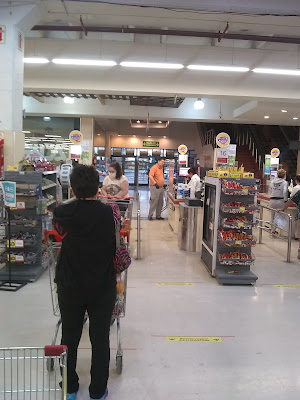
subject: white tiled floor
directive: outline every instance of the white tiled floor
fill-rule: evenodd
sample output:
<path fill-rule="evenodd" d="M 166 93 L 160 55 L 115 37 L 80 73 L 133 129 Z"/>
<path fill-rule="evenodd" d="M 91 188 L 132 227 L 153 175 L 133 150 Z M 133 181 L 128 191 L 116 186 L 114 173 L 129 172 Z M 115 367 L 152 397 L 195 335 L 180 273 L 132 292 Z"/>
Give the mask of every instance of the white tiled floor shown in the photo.
<path fill-rule="evenodd" d="M 300 284 L 300 262 L 294 256 L 291 265 L 285 262 L 286 243 L 264 236 L 265 245 L 257 245 L 254 251 L 257 259 L 253 271 L 260 277 L 255 287 L 220 286 L 209 275 L 197 254 L 186 254 L 178 250 L 177 238 L 170 230 L 166 221 L 142 221 L 142 242 L 143 261 L 134 261 L 129 271 L 127 313 L 123 321 L 124 370 L 121 376 L 116 375 L 114 363 L 116 342 L 116 326 L 112 328 L 111 340 L 112 350 L 111 376 L 109 384 L 109 399 L 140 400 L 249 400 L 295 400 L 299 398 L 300 382 L 299 310 L 300 304 L 300 288 L 275 288 L 274 284 Z M 43 345 L 50 342 L 56 320 L 51 313 L 47 271 L 38 282 L 28 285 L 15 294 L 0 292 L 0 346 L 10 346 Z M 88 398 L 88 384 L 90 349 L 87 325 L 80 345 L 78 368 L 81 379 L 81 386 L 79 400 Z M 166 336 L 222 336 L 222 343 L 177 343 L 167 342 Z M 155 282 L 191 282 L 193 286 L 158 286 Z M 143 212 L 146 216 L 147 202 L 143 201 Z M 297 241 L 293 245 L 293 257 L 296 253 Z M 136 236 L 133 230 L 132 239 Z"/>

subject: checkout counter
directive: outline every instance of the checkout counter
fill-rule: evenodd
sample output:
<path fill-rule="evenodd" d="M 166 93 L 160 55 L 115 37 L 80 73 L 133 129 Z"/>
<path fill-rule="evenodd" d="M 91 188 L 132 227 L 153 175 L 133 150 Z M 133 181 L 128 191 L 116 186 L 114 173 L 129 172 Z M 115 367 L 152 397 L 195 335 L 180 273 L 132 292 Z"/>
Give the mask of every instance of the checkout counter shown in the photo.
<path fill-rule="evenodd" d="M 200 252 L 201 249 L 203 218 L 203 207 L 190 205 L 186 204 L 186 199 L 176 199 L 174 193 L 168 192 L 168 221 L 170 226 L 174 233 L 178 235 L 178 245 L 181 250 L 192 252 Z"/>
<path fill-rule="evenodd" d="M 258 203 L 262 205 L 263 206 L 270 207 L 270 194 L 263 193 L 259 193 L 257 197 Z M 293 223 L 292 224 L 292 238 L 295 238 L 295 218 L 297 211 L 296 205 L 292 205 L 294 206 L 288 208 L 285 212 L 291 215 Z M 271 211 L 267 209 L 263 209 L 263 220 L 266 221 L 270 221 L 272 220 L 271 215 Z M 277 228 L 277 230 L 279 230 L 280 235 L 284 236 L 288 236 L 286 230 L 281 230 Z M 286 220 L 288 224 L 288 219 L 286 216 Z"/>

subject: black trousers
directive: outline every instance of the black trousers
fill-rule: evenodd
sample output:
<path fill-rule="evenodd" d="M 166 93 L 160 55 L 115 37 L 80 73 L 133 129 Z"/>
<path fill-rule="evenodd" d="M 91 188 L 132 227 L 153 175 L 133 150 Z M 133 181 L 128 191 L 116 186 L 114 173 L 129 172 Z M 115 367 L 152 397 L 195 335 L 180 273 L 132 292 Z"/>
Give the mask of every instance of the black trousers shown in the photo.
<path fill-rule="evenodd" d="M 90 397 L 96 399 L 101 398 L 105 392 L 109 375 L 110 349 L 109 339 L 111 318 L 115 304 L 116 294 L 116 285 L 114 284 L 109 289 L 97 288 L 81 289 L 76 290 L 58 285 L 58 296 L 62 322 L 62 343 L 68 347 L 67 370 L 68 387 L 67 389 L 68 393 L 74 393 L 78 391 L 79 387 L 79 379 L 76 370 L 78 346 L 81 338 L 85 314 L 87 311 L 89 318 L 89 332 L 92 349 L 91 374 L 91 382 L 89 387 Z"/>

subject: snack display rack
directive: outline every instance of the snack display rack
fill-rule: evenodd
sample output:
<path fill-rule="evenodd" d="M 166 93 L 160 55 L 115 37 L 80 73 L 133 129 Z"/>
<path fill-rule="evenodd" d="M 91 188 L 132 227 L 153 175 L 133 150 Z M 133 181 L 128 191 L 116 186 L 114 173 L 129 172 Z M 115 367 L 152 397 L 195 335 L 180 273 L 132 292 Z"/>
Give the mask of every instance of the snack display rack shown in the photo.
<path fill-rule="evenodd" d="M 252 252 L 252 247 L 256 245 L 256 240 L 252 233 L 252 229 L 256 224 L 255 218 L 256 202 L 256 180 L 251 178 L 217 178 L 207 177 L 205 184 L 204 217 L 202 248 L 202 253 L 201 257 L 209 272 L 222 284 L 254 284 L 258 278 L 250 269 L 254 262 L 255 258 Z"/>
<path fill-rule="evenodd" d="M 5 174 L 5 180 L 9 181 L 16 182 L 16 191 L 17 207 L 9 210 L 5 218 L 1 219 L 0 226 L 0 281 L 6 281 L 9 279 L 20 282 L 31 282 L 36 280 L 47 266 L 47 259 L 44 254 L 45 251 L 42 236 L 45 220 L 45 211 L 48 207 L 52 208 L 56 206 L 56 172 L 28 171 L 17 172 L 8 170 Z M 10 264 L 9 262 L 8 245 L 10 239 Z"/>

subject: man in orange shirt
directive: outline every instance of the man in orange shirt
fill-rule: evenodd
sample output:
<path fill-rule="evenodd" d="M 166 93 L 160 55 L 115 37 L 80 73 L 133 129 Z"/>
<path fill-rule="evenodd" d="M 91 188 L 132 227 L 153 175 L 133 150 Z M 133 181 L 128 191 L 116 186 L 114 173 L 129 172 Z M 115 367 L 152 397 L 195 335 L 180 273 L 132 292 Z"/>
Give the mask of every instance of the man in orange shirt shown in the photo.
<path fill-rule="evenodd" d="M 165 219 L 161 217 L 162 208 L 163 206 L 164 184 L 164 170 L 163 168 L 166 160 L 162 157 L 160 157 L 157 164 L 153 166 L 150 170 L 149 176 L 150 184 L 150 207 L 148 219 L 153 220 L 154 211 L 156 211 L 156 219 L 159 220 Z"/>

